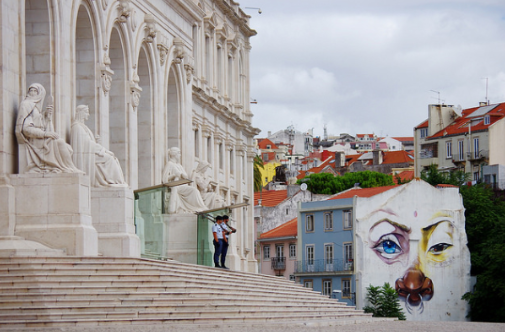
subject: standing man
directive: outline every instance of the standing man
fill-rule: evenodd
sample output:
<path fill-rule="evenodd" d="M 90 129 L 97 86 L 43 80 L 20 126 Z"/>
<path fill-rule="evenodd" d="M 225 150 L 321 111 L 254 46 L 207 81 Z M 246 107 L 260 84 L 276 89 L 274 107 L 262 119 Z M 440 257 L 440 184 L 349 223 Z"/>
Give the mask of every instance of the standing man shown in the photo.
<path fill-rule="evenodd" d="M 213 243 L 215 248 L 214 259 L 215 268 L 216 267 L 224 267 L 219 265 L 219 260 L 221 256 L 221 261 L 224 262 L 223 256 L 223 252 L 224 244 L 226 240 L 225 236 L 225 233 L 221 225 L 222 225 L 223 217 L 221 216 L 217 216 L 216 219 L 216 223 L 212 226 L 212 230 L 214 239 Z"/>
<path fill-rule="evenodd" d="M 229 245 L 229 234 L 237 232 L 236 231 L 236 229 L 235 229 L 229 225 L 228 224 L 229 218 L 227 215 L 223 215 L 225 216 L 222 216 L 223 220 L 223 224 L 222 222 L 221 227 L 223 229 L 225 236 L 226 241 L 224 243 L 221 256 L 221 267 L 227 269 L 229 269 L 225 266 L 225 262 L 228 249 Z"/>

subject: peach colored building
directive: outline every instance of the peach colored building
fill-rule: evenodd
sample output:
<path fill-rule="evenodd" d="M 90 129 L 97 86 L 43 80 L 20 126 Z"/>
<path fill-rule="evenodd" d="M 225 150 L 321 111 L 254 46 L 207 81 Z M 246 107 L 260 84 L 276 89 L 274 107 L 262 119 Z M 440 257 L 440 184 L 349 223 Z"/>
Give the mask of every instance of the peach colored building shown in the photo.
<path fill-rule="evenodd" d="M 282 276 L 290 280 L 295 280 L 294 275 L 294 271 L 297 258 L 297 218 L 295 218 L 269 231 L 264 233 L 259 237 L 258 242 L 261 248 L 260 255 L 260 273 L 271 275 Z"/>

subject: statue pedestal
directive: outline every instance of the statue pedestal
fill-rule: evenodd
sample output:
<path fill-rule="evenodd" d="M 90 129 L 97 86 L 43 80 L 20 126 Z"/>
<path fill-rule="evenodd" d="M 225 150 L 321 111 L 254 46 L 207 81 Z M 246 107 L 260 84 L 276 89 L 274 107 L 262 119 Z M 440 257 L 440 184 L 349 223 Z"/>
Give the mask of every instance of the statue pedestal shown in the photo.
<path fill-rule="evenodd" d="M 109 187 L 105 188 L 91 188 L 91 206 L 93 225 L 98 233 L 98 249 L 99 253 L 105 256 L 126 257 L 140 257 L 140 238 L 135 234 L 134 215 L 134 198 L 133 191 L 126 187 Z"/>
<path fill-rule="evenodd" d="M 167 232 L 166 236 L 168 240 L 166 254 L 167 257 L 184 263 L 197 264 L 197 215 L 193 214 L 164 214 L 163 219 Z"/>
<path fill-rule="evenodd" d="M 15 235 L 44 245 L 54 249 L 62 249 L 67 255 L 78 256 L 96 256 L 98 252 L 98 242 L 97 233 L 92 224 L 90 212 L 90 198 L 89 179 L 85 174 L 67 173 L 59 174 L 18 174 L 10 175 L 10 182 L 15 191 Z"/>

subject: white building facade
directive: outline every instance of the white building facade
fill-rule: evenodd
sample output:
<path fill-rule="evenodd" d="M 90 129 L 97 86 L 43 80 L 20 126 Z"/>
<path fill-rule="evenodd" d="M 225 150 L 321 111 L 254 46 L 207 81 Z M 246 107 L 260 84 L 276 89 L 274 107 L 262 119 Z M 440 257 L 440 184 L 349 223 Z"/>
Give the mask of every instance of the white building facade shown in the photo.
<path fill-rule="evenodd" d="M 176 0 L 172 1 L 110 0 L 22 0 L 0 2 L 2 66 L 0 77 L 2 106 L 0 151 L 1 204 L 0 249 L 15 247 L 12 241 L 23 238 L 36 247 L 40 244 L 54 250 L 52 254 L 129 256 L 140 257 L 140 246 L 133 222 L 134 190 L 162 184 L 162 172 L 169 147 L 179 147 L 182 153 L 181 164 L 189 174 L 201 160 L 211 164 L 209 173 L 227 205 L 252 202 L 253 193 L 252 179 L 254 150 L 253 137 L 260 131 L 251 125 L 252 115 L 249 108 L 249 56 L 251 48 L 249 38 L 257 33 L 249 27 L 249 18 L 234 0 Z M 75 110 L 78 105 L 89 105 L 90 115 L 86 126 L 99 137 L 101 144 L 117 156 L 128 188 L 92 188 L 87 174 L 23 174 L 23 152 L 19 152 L 14 130 L 19 107 L 32 83 L 41 83 L 47 92 L 45 105 L 54 105 L 52 120 L 55 132 L 68 143 Z M 257 265 L 252 253 L 254 243 L 252 207 L 244 206 L 233 210 L 234 227 L 241 230 L 229 252 L 232 269 L 257 272 Z"/>

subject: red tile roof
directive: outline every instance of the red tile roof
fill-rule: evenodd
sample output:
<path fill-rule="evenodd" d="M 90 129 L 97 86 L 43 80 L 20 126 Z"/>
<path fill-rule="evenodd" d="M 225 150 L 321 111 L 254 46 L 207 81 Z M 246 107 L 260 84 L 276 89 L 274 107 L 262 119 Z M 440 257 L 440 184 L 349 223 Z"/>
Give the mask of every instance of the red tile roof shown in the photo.
<path fill-rule="evenodd" d="M 295 218 L 271 230 L 260 235 L 259 239 L 270 239 L 286 237 L 296 237 L 297 235 L 297 218 Z"/>
<path fill-rule="evenodd" d="M 287 198 L 287 190 L 264 190 L 260 193 L 261 192 L 255 192 L 254 195 L 254 204 L 255 206 L 259 205 L 259 199 L 263 200 L 261 205 L 267 207 L 272 207 L 276 206 Z"/>
<path fill-rule="evenodd" d="M 408 142 L 412 141 L 412 142 L 414 141 L 414 137 L 392 137 L 392 138 L 397 140 L 401 142 Z"/>
<path fill-rule="evenodd" d="M 278 148 L 272 141 L 267 138 L 263 139 L 258 139 L 258 147 L 263 150 L 266 149 L 267 149 L 267 145 L 268 145 L 272 146 L 269 148 L 273 150 L 275 149 L 279 149 Z"/>
<path fill-rule="evenodd" d="M 489 126 L 502 119 L 505 115 L 505 102 L 500 104 L 483 106 L 486 107 L 495 107 L 486 113 L 478 115 L 477 110 L 481 109 L 481 107 L 477 107 L 463 110 L 461 117 L 455 119 L 453 123 L 428 138 L 436 138 L 451 135 L 457 135 L 469 132 L 469 124 L 472 123 L 470 128 L 471 132 L 487 130 Z M 490 115 L 490 123 L 487 125 L 484 124 L 484 115 Z"/>
<path fill-rule="evenodd" d="M 409 171 L 405 171 L 398 173 L 397 174 L 393 176 L 393 180 L 397 185 L 397 179 L 396 175 L 399 176 L 402 181 L 409 180 L 415 179 L 414 178 L 414 171 L 410 170 Z"/>
<path fill-rule="evenodd" d="M 414 128 L 416 129 L 423 128 L 427 128 L 429 124 L 429 120 L 427 119 L 416 127 Z"/>
<path fill-rule="evenodd" d="M 384 153 L 383 160 L 383 164 L 407 163 L 409 163 L 413 164 L 414 163 L 414 159 L 410 157 L 409 158 L 410 154 L 406 151 L 402 150 L 398 151 L 387 151 Z"/>
<path fill-rule="evenodd" d="M 338 194 L 337 194 L 328 200 L 332 200 L 348 198 L 351 198 L 355 196 L 362 197 L 371 197 L 391 189 L 398 187 L 398 186 L 394 185 L 396 186 L 388 186 L 369 188 L 353 188 Z"/>
<path fill-rule="evenodd" d="M 447 184 L 439 184 L 435 186 L 438 188 L 458 188 L 458 186 Z"/>

